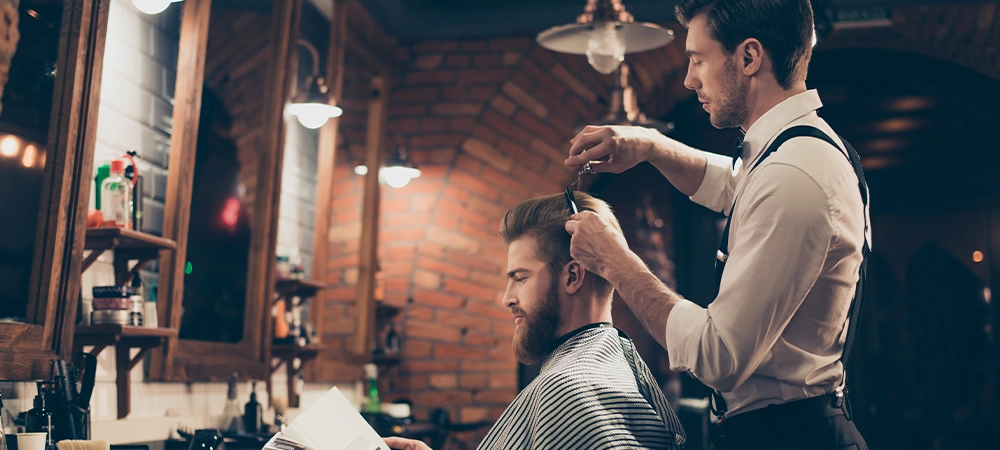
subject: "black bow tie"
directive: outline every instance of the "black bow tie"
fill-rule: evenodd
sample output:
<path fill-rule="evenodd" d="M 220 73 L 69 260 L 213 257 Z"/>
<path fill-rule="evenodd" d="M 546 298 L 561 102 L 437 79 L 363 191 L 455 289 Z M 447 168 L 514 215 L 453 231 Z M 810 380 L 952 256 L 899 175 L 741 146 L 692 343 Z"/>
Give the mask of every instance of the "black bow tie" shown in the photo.
<path fill-rule="evenodd" d="M 743 148 L 743 136 L 736 139 L 736 147 L 732 159 L 733 169 L 735 170 L 736 165 L 736 161 L 742 156 Z"/>

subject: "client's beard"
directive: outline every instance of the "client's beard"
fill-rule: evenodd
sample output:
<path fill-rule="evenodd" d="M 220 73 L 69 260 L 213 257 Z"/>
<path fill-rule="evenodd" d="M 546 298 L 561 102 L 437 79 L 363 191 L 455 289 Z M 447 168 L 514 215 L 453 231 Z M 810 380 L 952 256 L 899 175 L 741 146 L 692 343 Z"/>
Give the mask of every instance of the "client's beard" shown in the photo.
<path fill-rule="evenodd" d="M 552 345 L 556 338 L 555 333 L 561 323 L 558 296 L 558 282 L 554 281 L 549 290 L 539 303 L 535 311 L 528 316 L 523 310 L 519 310 L 524 317 L 522 324 L 515 329 L 513 341 L 513 349 L 516 357 L 519 362 L 526 365 L 534 364 L 542 360 L 553 350 Z"/>

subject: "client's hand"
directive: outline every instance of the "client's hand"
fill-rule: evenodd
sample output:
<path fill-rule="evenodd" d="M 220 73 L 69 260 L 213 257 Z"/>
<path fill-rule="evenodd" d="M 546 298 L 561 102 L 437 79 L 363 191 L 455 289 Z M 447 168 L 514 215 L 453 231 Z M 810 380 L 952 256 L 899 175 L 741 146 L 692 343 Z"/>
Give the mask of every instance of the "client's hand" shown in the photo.
<path fill-rule="evenodd" d="M 397 437 L 388 437 L 383 439 L 386 444 L 392 449 L 401 450 L 431 450 L 430 447 L 423 442 L 418 440 L 408 439 Z"/>

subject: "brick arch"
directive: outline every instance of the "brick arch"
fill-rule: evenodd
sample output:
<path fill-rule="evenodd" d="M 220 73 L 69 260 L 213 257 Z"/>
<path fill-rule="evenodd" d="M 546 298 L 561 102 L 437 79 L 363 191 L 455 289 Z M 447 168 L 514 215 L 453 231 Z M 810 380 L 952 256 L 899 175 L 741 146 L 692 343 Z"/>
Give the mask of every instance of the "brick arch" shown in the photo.
<path fill-rule="evenodd" d="M 424 174 L 402 190 L 383 187 L 379 231 L 379 256 L 385 302 L 403 307 L 397 328 L 403 338 L 402 363 L 395 369 L 384 395 L 389 399 L 411 397 L 419 417 L 440 406 L 450 409 L 454 421 L 495 420 L 517 392 L 517 368 L 510 346 L 514 325 L 499 301 L 505 288 L 506 250 L 497 236 L 497 226 L 504 211 L 524 198 L 556 193 L 571 180 L 573 170 L 562 165 L 567 143 L 579 125 L 594 122 L 603 111 L 612 78 L 599 75 L 587 65 L 585 58 L 560 55 L 541 49 L 528 38 L 459 41 L 419 41 L 398 47 L 390 92 L 387 147 L 404 144 Z M 357 282 L 357 239 L 360 223 L 360 179 L 347 167 L 360 160 L 363 149 L 363 104 L 352 102 L 355 117 L 341 119 L 342 137 L 333 202 L 335 219 L 329 233 L 330 251 L 326 279 L 332 286 L 324 304 L 324 341 L 334 348 L 348 347 L 355 326 L 351 306 Z M 334 362 L 321 359 L 316 364 L 318 372 L 334 371 Z M 351 72 L 353 83 L 364 87 L 364 74 Z M 345 78 L 345 101 L 354 99 Z"/>
<path fill-rule="evenodd" d="M 892 8 L 892 25 L 887 27 L 839 30 L 826 37 L 816 48 L 817 53 L 827 49 L 852 48 L 873 48 L 913 53 L 940 59 L 969 68 L 1000 81 L 1000 10 L 997 3 L 971 3 L 955 6 L 933 6 Z"/>

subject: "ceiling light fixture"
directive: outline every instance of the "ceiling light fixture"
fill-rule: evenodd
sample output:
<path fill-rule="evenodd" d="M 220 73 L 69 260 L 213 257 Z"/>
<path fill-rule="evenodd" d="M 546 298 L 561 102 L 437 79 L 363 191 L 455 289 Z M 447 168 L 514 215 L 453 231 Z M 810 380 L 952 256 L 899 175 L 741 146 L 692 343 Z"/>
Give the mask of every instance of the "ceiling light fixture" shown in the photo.
<path fill-rule="evenodd" d="M 314 46 L 307 41 L 299 39 L 298 44 L 308 49 L 312 59 L 313 72 L 307 79 L 303 89 L 293 97 L 290 105 L 286 108 L 286 112 L 297 117 L 300 124 L 308 129 L 317 129 L 321 127 L 331 118 L 339 117 L 343 112 L 341 108 L 335 106 L 337 100 L 328 94 L 328 88 L 323 77 L 319 73 L 319 66 L 320 60 L 318 52 Z"/>
<path fill-rule="evenodd" d="M 132 0 L 133 5 L 140 11 L 146 14 L 153 15 L 159 14 L 166 10 L 171 3 L 183 1 L 184 0 Z"/>
<path fill-rule="evenodd" d="M 411 180 L 419 177 L 422 173 L 409 158 L 404 146 L 398 146 L 395 151 L 391 154 L 387 165 L 379 170 L 379 175 L 380 179 L 393 188 L 401 188 L 407 185 Z M 354 170 L 356 174 L 364 176 L 370 173 L 366 165 L 357 165 Z"/>
<path fill-rule="evenodd" d="M 588 0 L 582 15 L 578 16 L 576 23 L 552 27 L 538 34 L 536 41 L 543 47 L 553 51 L 571 54 L 586 55 L 591 66 L 601 74 L 610 74 L 622 63 L 625 54 L 647 51 L 667 44 L 675 38 L 672 31 L 652 23 L 634 22 L 633 16 L 627 12 L 621 0 Z"/>

